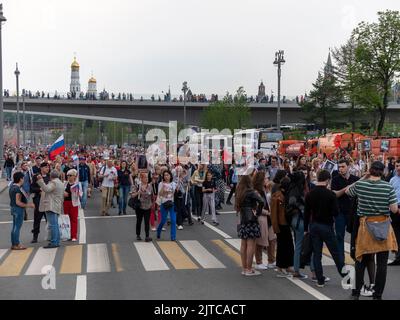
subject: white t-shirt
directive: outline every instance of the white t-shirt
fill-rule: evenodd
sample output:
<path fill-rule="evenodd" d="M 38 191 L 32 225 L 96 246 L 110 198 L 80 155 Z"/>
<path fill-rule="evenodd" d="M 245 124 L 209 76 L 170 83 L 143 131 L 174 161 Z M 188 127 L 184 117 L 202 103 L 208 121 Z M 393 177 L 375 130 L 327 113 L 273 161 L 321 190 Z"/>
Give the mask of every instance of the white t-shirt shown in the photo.
<path fill-rule="evenodd" d="M 117 171 L 115 167 L 110 167 L 112 168 L 106 167 L 106 169 L 102 168 L 100 171 L 100 174 L 104 176 L 102 184 L 103 187 L 114 187 L 115 176 L 116 177 L 118 177 Z"/>

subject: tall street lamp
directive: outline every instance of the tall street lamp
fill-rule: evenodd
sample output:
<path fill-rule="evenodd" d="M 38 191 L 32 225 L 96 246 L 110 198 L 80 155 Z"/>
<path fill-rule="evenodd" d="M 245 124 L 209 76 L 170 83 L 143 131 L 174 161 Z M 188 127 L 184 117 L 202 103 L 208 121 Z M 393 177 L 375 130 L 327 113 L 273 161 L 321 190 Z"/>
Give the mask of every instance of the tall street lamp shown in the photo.
<path fill-rule="evenodd" d="M 6 21 L 7 21 L 5 17 L 3 15 L 3 4 L 0 4 L 0 168 L 4 167 L 3 166 L 4 156 L 4 140 L 3 136 L 4 122 L 3 99 L 3 86 L 2 59 L 2 24 Z"/>
<path fill-rule="evenodd" d="M 26 146 L 26 117 L 25 110 L 26 112 L 25 103 L 25 92 L 24 88 L 22 92 L 23 106 L 23 145 Z"/>
<path fill-rule="evenodd" d="M 186 100 L 188 88 L 186 80 L 184 83 L 183 81 L 183 86 L 182 90 L 184 94 L 184 128 L 186 128 Z"/>
<path fill-rule="evenodd" d="M 285 51 L 281 50 L 275 53 L 275 60 L 273 64 L 278 67 L 278 99 L 277 118 L 277 129 L 280 130 L 281 126 L 281 116 L 280 107 L 281 87 L 281 66 L 286 62 L 284 58 L 284 52 Z"/>
<path fill-rule="evenodd" d="M 14 73 L 15 73 L 16 79 L 17 101 L 17 148 L 21 147 L 20 146 L 20 125 L 19 110 L 20 106 L 19 105 L 19 80 L 20 72 L 18 68 L 18 62 L 16 65 L 16 69 Z"/>

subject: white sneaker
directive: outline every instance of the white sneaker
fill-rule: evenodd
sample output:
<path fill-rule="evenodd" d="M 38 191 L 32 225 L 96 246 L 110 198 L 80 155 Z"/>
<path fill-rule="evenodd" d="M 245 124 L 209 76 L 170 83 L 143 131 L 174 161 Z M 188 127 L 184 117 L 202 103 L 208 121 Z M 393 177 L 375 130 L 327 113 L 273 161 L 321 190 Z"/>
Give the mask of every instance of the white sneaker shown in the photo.
<path fill-rule="evenodd" d="M 153 227 L 152 226 L 151 231 L 156 231 L 157 229 Z"/>
<path fill-rule="evenodd" d="M 291 278 L 292 276 L 292 274 L 287 272 L 288 271 L 282 270 L 280 271 L 278 271 L 277 276 L 277 277 L 282 278 Z"/>
<path fill-rule="evenodd" d="M 268 266 L 263 264 L 257 264 L 255 267 L 255 269 L 260 270 L 268 270 Z"/>
<path fill-rule="evenodd" d="M 165 229 L 163 226 L 162 231 L 166 231 L 166 227 Z"/>
<path fill-rule="evenodd" d="M 276 269 L 276 263 L 271 263 L 273 264 L 269 264 L 267 265 L 269 269 Z"/>
<path fill-rule="evenodd" d="M 247 272 L 243 275 L 248 276 L 256 276 L 261 275 L 261 272 L 260 272 L 256 270 L 255 270 L 251 272 Z"/>
<path fill-rule="evenodd" d="M 179 230 L 183 230 L 183 226 L 181 225 L 180 225 L 176 228 Z"/>
<path fill-rule="evenodd" d="M 361 290 L 360 294 L 365 297 L 372 297 L 374 292 L 373 288 L 374 284 L 372 284 L 369 286 L 363 285 L 362 289 Z"/>

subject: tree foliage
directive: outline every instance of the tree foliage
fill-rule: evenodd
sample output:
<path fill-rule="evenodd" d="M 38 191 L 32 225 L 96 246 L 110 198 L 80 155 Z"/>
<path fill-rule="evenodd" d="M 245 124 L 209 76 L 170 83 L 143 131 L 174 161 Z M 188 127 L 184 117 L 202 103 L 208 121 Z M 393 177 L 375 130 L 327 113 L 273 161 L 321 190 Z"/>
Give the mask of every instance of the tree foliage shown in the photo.
<path fill-rule="evenodd" d="M 228 92 L 222 101 L 217 101 L 210 104 L 203 112 L 201 122 L 202 127 L 210 130 L 212 129 L 216 129 L 220 131 L 224 129 L 230 129 L 232 133 L 236 129 L 243 129 L 248 127 L 251 125 L 250 118 L 251 115 L 249 106 L 247 102 L 247 98 L 245 90 L 241 86 L 236 92 L 233 98 Z"/>

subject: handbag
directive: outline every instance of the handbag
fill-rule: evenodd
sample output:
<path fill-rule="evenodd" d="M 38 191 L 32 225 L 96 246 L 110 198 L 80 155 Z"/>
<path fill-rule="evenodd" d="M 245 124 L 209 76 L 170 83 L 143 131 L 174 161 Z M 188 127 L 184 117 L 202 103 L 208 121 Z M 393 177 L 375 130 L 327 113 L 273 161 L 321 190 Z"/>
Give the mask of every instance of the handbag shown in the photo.
<path fill-rule="evenodd" d="M 70 239 L 71 239 L 71 229 L 70 218 L 69 216 L 64 214 L 60 214 L 58 217 L 58 222 L 60 233 L 60 238 L 62 241 L 66 241 Z"/>
<path fill-rule="evenodd" d="M 383 241 L 387 240 L 391 224 L 391 219 L 389 218 L 386 220 L 381 222 L 375 221 L 370 221 L 366 220 L 366 225 L 368 230 L 375 240 L 379 241 Z"/>
<path fill-rule="evenodd" d="M 128 202 L 128 206 L 132 208 L 132 209 L 136 211 L 136 210 L 140 209 L 141 204 L 140 197 L 140 192 L 137 196 L 133 197 L 130 198 Z"/>

